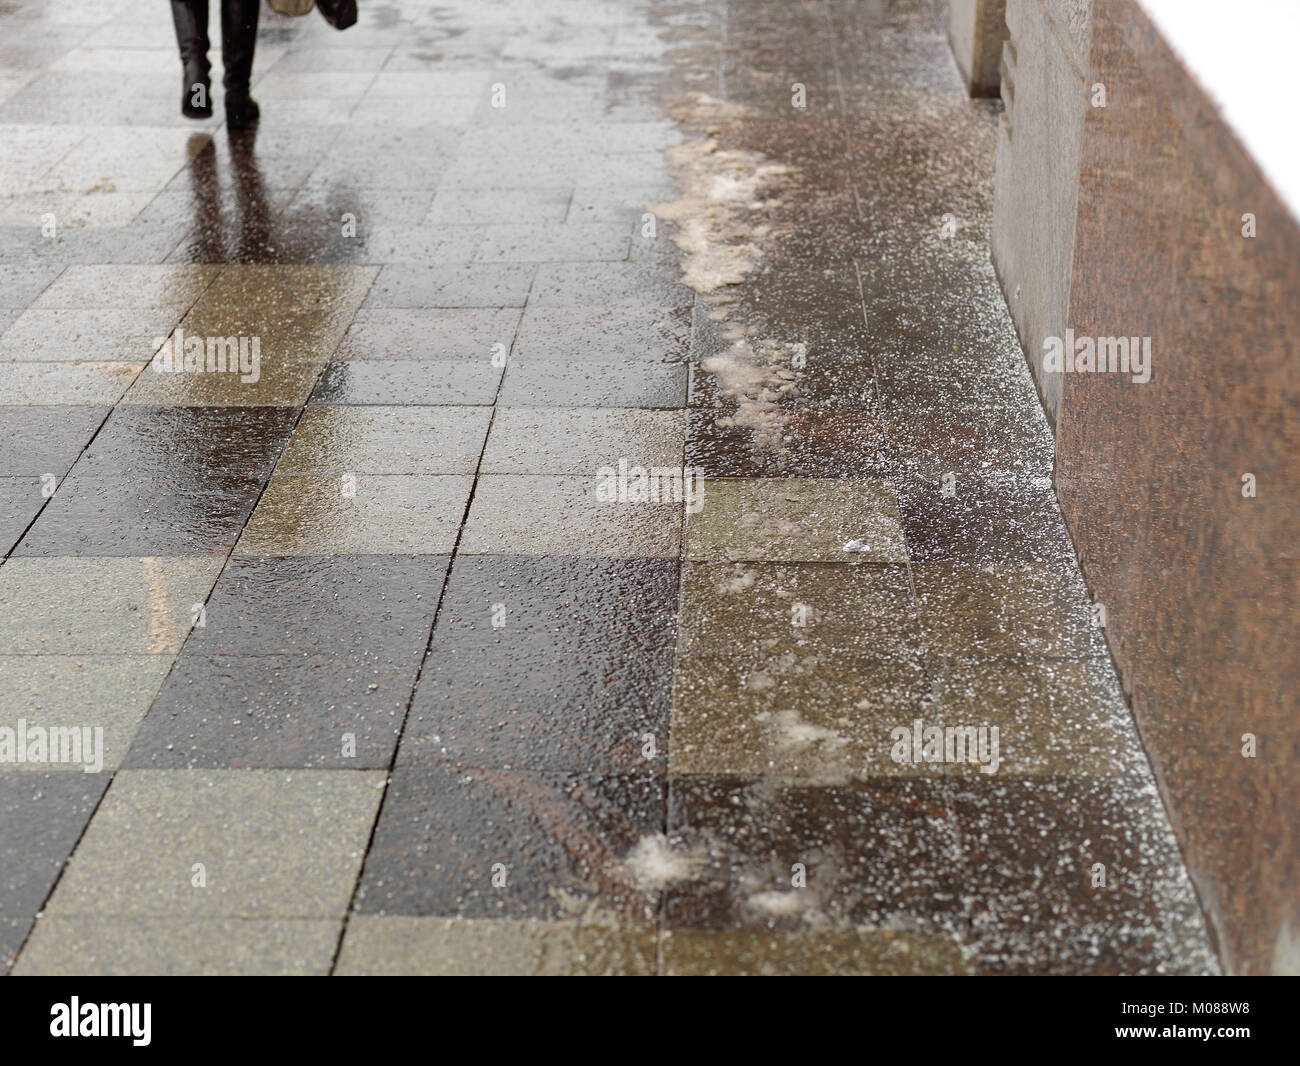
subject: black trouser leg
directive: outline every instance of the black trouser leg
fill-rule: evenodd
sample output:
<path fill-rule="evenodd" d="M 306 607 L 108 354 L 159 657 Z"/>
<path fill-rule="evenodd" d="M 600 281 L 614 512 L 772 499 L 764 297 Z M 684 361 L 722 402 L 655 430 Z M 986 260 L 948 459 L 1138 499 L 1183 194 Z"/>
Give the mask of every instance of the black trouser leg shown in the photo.
<path fill-rule="evenodd" d="M 211 116 L 209 51 L 210 43 L 207 30 L 209 13 L 208 0 L 171 0 L 172 14 L 183 70 L 182 113 L 190 118 L 206 118 Z"/>

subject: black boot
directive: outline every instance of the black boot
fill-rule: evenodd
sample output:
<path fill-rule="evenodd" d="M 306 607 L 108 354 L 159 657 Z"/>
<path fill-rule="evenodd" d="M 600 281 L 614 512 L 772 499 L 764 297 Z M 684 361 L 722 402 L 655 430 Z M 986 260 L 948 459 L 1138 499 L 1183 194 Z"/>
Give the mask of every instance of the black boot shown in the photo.
<path fill-rule="evenodd" d="M 228 128 L 242 129 L 256 122 L 260 112 L 249 91 L 258 23 L 260 0 L 222 0 L 221 9 L 226 117 Z"/>
<path fill-rule="evenodd" d="M 208 23 L 209 9 L 208 0 L 171 0 L 172 15 L 183 68 L 182 113 L 186 118 L 201 119 L 210 118 L 212 114 L 210 77 Z"/>

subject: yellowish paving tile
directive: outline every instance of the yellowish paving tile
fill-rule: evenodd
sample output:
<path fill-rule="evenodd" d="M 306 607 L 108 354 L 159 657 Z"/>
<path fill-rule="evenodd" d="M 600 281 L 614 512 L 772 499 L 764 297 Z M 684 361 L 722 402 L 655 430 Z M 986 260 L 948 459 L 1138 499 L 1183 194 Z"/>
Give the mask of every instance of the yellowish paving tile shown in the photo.
<path fill-rule="evenodd" d="M 199 265 L 147 266 L 125 264 L 99 265 L 76 264 L 69 267 L 31 305 L 39 309 L 123 308 L 127 309 L 163 308 L 183 312 L 189 308 L 216 278 L 222 267 Z"/>
<path fill-rule="evenodd" d="M 625 558 L 677 557 L 680 550 L 683 504 L 603 502 L 597 498 L 598 481 L 593 477 L 482 475 L 477 482 L 474 500 L 459 549 L 464 554 L 559 555 Z"/>
<path fill-rule="evenodd" d="M 961 953 L 954 939 L 941 934 L 904 932 L 874 929 L 797 933 L 775 932 L 763 929 L 736 930 L 674 930 L 665 932 L 661 939 L 663 972 L 668 975 L 816 975 L 823 976 L 846 975 L 959 975 L 966 972 Z"/>
<path fill-rule="evenodd" d="M 897 764 L 890 757 L 892 727 L 910 725 L 922 711 L 929 684 L 920 663 L 902 658 L 865 659 L 812 653 L 776 655 L 759 660 L 690 656 L 677 658 L 673 690 L 669 761 L 669 773 L 777 777 L 827 784 L 880 776 L 915 776 L 919 771 L 911 763 Z"/>
<path fill-rule="evenodd" d="M 77 405 L 108 406 L 118 402 L 141 370 L 142 364 L 117 362 L 70 363 L 65 362 L 0 363 L 0 405 Z"/>
<path fill-rule="evenodd" d="M 341 919 L 270 920 L 145 917 L 60 917 L 47 915 L 39 919 L 12 972 L 30 976 L 232 976 L 236 975 L 321 976 L 328 974 L 341 927 Z"/>
<path fill-rule="evenodd" d="M 871 479 L 751 479 L 711 478 L 703 480 L 704 508 L 690 516 L 687 529 L 687 558 L 693 560 L 762 560 L 824 562 L 905 563 L 907 556 L 895 493 L 885 482 Z M 851 543 L 856 550 L 845 551 Z"/>
<path fill-rule="evenodd" d="M 262 360 L 260 366 L 246 374 L 241 371 L 191 371 L 175 372 L 159 370 L 157 361 L 142 371 L 120 402 L 127 404 L 186 406 L 304 406 L 321 371 L 321 363 L 290 363 Z"/>
<path fill-rule="evenodd" d="M 340 918 L 348 906 L 381 795 L 383 771 L 163 770 L 120 770 L 86 830 L 48 906 L 50 916 L 188 916 L 210 918 Z"/>
<path fill-rule="evenodd" d="M 448 976 L 511 975 L 563 976 L 568 975 L 649 975 L 655 971 L 655 933 L 568 922 L 452 919 L 431 917 L 389 917 L 354 915 L 349 920 L 337 971 L 340 975 L 444 975 Z"/>
<path fill-rule="evenodd" d="M 192 624 L 196 605 L 204 602 L 222 565 L 221 558 L 9 558 L 0 569 L 0 647 L 10 654 L 59 653 L 162 654 L 177 653 Z"/>
<path fill-rule="evenodd" d="M 45 730 L 79 729 L 82 746 L 80 761 L 0 762 L 0 773 L 43 770 L 81 772 L 96 765 L 104 771 L 113 771 L 121 764 L 134 736 L 175 659 L 171 654 L 111 656 L 31 655 L 0 655 L 0 726 L 16 730 L 21 719 L 29 735 L 33 726 Z"/>
<path fill-rule="evenodd" d="M 206 347 L 207 338 L 245 337 L 256 338 L 263 362 L 322 362 L 330 359 L 345 334 L 352 317 L 352 306 L 330 311 L 300 311 L 271 306 L 222 305 L 205 295 L 180 325 L 183 349 L 187 338 L 201 337 Z"/>
<path fill-rule="evenodd" d="M 689 563 L 683 566 L 678 650 L 680 655 L 707 655 L 770 659 L 778 655 L 833 654 L 883 658 L 916 657 L 921 648 L 921 633 L 905 569 L 897 567 L 849 567 L 819 564 Z"/>
<path fill-rule="evenodd" d="M 277 475 L 272 478 L 235 549 L 236 555 L 449 554 L 453 547 L 473 479 L 467 476 L 355 475 L 348 473 L 341 476 L 307 475 Z"/>
<path fill-rule="evenodd" d="M 433 474 L 474 474 L 492 414 L 489 407 L 347 406 L 313 406 L 306 408 L 275 470 L 279 474 Z"/>
<path fill-rule="evenodd" d="M 221 307 L 239 307 L 296 312 L 320 311 L 337 312 L 345 308 L 358 309 L 380 269 L 372 266 L 305 265 L 230 265 L 224 267 L 207 295 L 210 305 Z"/>
<path fill-rule="evenodd" d="M 598 467 L 617 466 L 621 460 L 631 466 L 681 469 L 684 443 L 684 417 L 680 412 L 628 409 L 507 407 L 497 411 L 483 461 L 483 473 L 594 475 Z"/>

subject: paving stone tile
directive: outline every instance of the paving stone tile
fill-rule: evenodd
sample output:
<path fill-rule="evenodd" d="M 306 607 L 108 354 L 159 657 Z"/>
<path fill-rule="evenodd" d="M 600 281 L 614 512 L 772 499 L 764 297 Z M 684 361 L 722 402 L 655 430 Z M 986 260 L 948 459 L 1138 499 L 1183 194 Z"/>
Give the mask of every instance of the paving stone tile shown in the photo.
<path fill-rule="evenodd" d="M 394 405 L 404 404 L 438 406 L 455 405 L 488 406 L 494 402 L 503 371 L 486 358 L 474 362 L 462 363 L 420 360 L 347 360 L 327 364 L 311 399 L 311 404 Z"/>
<path fill-rule="evenodd" d="M 418 656 L 396 664 L 369 654 L 230 656 L 185 653 L 176 664 L 132 746 L 125 765 L 136 768 L 322 769 L 386 769 L 390 763 L 415 681 Z"/>
<path fill-rule="evenodd" d="M 682 574 L 679 653 L 686 655 L 745 657 L 756 662 L 788 655 L 796 656 L 840 654 L 873 657 L 915 657 L 922 647 L 921 632 L 905 569 L 889 567 L 851 567 L 817 564 L 684 564 Z"/>
<path fill-rule="evenodd" d="M 11 476 L 39 476 L 48 472 L 60 477 L 65 474 L 95 434 L 109 412 L 109 407 L 74 406 L 20 406 L 0 408 L 0 470 Z"/>
<path fill-rule="evenodd" d="M 966 780 L 959 784 L 954 800 L 966 886 L 971 943 L 983 971 L 1034 973 L 1199 972 L 1213 969 L 1213 959 L 1196 932 L 1200 915 L 1152 781 L 1145 774 L 1141 777 Z"/>
<path fill-rule="evenodd" d="M 356 914 L 350 918 L 336 972 L 348 976 L 469 976 L 506 975 L 529 976 L 647 976 L 655 973 L 656 939 L 653 932 L 617 929 L 576 921 L 520 921 L 499 919 L 431 918 Z"/>
<path fill-rule="evenodd" d="M 473 481 L 467 476 L 383 475 L 276 475 L 271 479 L 237 545 L 235 554 L 248 555 L 449 554 L 453 549 Z"/>
<path fill-rule="evenodd" d="M 51 916 L 249 918 L 326 918 L 342 916 L 347 907 L 381 795 L 383 772 L 231 770 L 120 770 L 85 833 L 46 910 Z M 193 884 L 202 872 L 204 887 Z"/>
<path fill-rule="evenodd" d="M 575 407 L 569 408 L 534 408 L 517 407 L 500 409 L 495 416 L 483 458 L 482 472 L 486 474 L 566 474 L 595 476 L 602 467 L 617 467 L 621 460 L 630 467 L 674 469 L 680 471 L 684 434 L 684 417 L 676 412 Z"/>
<path fill-rule="evenodd" d="M 0 772 L 86 772 L 84 767 L 99 765 L 102 770 L 112 772 L 121 764 L 135 732 L 172 666 L 173 655 L 72 656 L 68 655 L 0 655 L 0 725 L 18 730 L 18 719 L 45 729 L 102 729 L 102 741 L 91 734 L 92 748 L 83 748 L 80 762 L 0 763 Z M 83 746 L 88 735 L 82 732 Z"/>
<path fill-rule="evenodd" d="M 7 972 L 66 861 L 109 783 L 108 774 L 30 773 L 0 773 L 0 973 Z"/>
<path fill-rule="evenodd" d="M 272 265 L 229 265 L 223 267 L 200 305 L 221 308 L 239 307 L 262 311 L 347 313 L 359 307 L 378 275 L 379 268 L 372 266 L 305 265 L 301 266 Z"/>
<path fill-rule="evenodd" d="M 630 240 L 627 227 L 620 224 L 590 223 L 545 223 L 527 222 L 487 225 L 482 228 L 482 235 L 472 258 L 486 262 L 564 262 L 621 261 L 627 258 Z"/>
<path fill-rule="evenodd" d="M 1138 774 L 1145 772 L 1145 759 L 1132 726 L 1131 714 L 1111 665 L 1104 657 L 1077 661 L 1019 658 L 929 661 L 935 702 L 929 716 L 954 725 L 998 726 L 1002 773 L 1023 777 L 1038 775 L 1074 777 Z M 977 766 L 958 766 L 952 772 L 970 775 L 978 772 Z"/>
<path fill-rule="evenodd" d="M 383 267 L 365 303 L 365 307 L 376 308 L 482 308 L 521 307 L 529 293 L 536 267 L 528 264 L 486 264 L 435 266 L 402 264 Z"/>
<path fill-rule="evenodd" d="M 610 503 L 597 500 L 598 481 L 594 477 L 483 475 L 477 481 L 474 498 L 458 551 L 468 555 L 558 555 L 626 558 L 676 558 L 680 552 L 683 503 Z"/>
<path fill-rule="evenodd" d="M 474 474 L 483 449 L 492 410 L 486 407 L 346 406 L 313 406 L 306 408 L 276 468 L 277 474 L 424 474 Z"/>
<path fill-rule="evenodd" d="M 37 477 L 0 477 L 0 555 L 7 555 L 13 548 L 48 501 L 42 489 L 53 483 Z"/>
<path fill-rule="evenodd" d="M 1054 568 L 1013 564 L 977 566 L 970 563 L 924 562 L 912 566 L 925 645 L 931 652 L 948 657 L 1029 656 L 1044 658 L 1099 658 L 1105 655 L 1101 631 L 1093 627 L 1090 606 L 1080 580 Z"/>
<path fill-rule="evenodd" d="M 669 185 L 649 185 L 614 187 L 583 184 L 574 189 L 565 220 L 570 223 L 609 222 L 641 223 L 643 215 L 649 212 L 654 205 L 674 198 L 676 192 Z"/>
<path fill-rule="evenodd" d="M 83 310 L 90 308 L 114 308 L 130 310 L 159 309 L 186 312 L 215 280 L 220 268 L 209 266 L 97 265 L 75 264 L 70 266 L 32 303 L 32 307 L 40 310 L 55 309 Z"/>
<path fill-rule="evenodd" d="M 1074 554 L 1049 475 L 1027 478 L 967 474 L 955 471 L 939 473 L 932 479 L 913 476 L 896 479 L 899 509 L 910 556 L 917 561 L 948 559 L 982 563 L 1005 560 L 1051 565 L 1073 561 Z"/>
<path fill-rule="evenodd" d="M 206 347 L 207 337 L 257 338 L 260 368 L 265 369 L 268 365 L 322 362 L 330 359 L 344 336 L 352 317 L 353 305 L 349 304 L 329 310 L 299 310 L 270 305 L 221 304 L 204 298 L 181 322 L 185 348 L 193 337 L 203 338 Z M 170 350 L 175 352 L 179 343 L 172 335 Z M 161 357 L 155 357 L 154 363 L 162 362 Z"/>
<path fill-rule="evenodd" d="M 569 210 L 573 189 L 562 185 L 554 188 L 466 188 L 450 187 L 440 188 L 433 199 L 426 221 L 441 224 L 492 223 L 539 224 L 563 222 Z"/>
<path fill-rule="evenodd" d="M 562 363 L 551 361 L 509 362 L 497 403 L 504 407 L 578 407 L 674 409 L 685 407 L 687 368 L 683 365 L 656 364 L 641 361 L 624 360 L 613 362 Z"/>
<path fill-rule="evenodd" d="M 398 768 L 394 773 L 367 859 L 355 905 L 358 913 L 409 916 L 526 918 L 556 920 L 572 916 L 636 927 L 655 921 L 658 889 L 641 887 L 626 860 L 638 840 L 663 828 L 664 790 L 660 779 L 648 774 L 612 776 L 531 773 L 520 771 Z M 493 887 L 493 873 L 495 863 L 504 866 L 505 884 Z"/>
<path fill-rule="evenodd" d="M 666 929 L 661 938 L 662 974 L 674 976 L 845 976 L 953 976 L 967 973 L 960 946 L 954 937 L 932 932 L 904 932 L 888 929 L 861 928 L 842 931 L 783 932 L 758 929 L 719 930 L 697 929 Z"/>
<path fill-rule="evenodd" d="M 793 411 L 783 420 L 781 451 L 755 447 L 752 429 L 735 423 L 735 404 L 731 404 L 723 409 L 690 410 L 686 452 L 687 462 L 707 477 L 856 479 L 885 477 L 898 471 L 897 449 L 891 440 L 885 423 L 876 413 L 818 409 Z M 700 374 L 694 378 L 697 394 Z"/>
<path fill-rule="evenodd" d="M 842 924 L 954 933 L 961 928 L 962 879 L 954 864 L 958 854 L 950 784 L 943 781 L 876 779 L 839 786 L 785 785 L 760 779 L 682 777 L 673 781 L 665 846 L 680 876 L 667 885 L 665 917 L 669 928 L 728 929 L 750 927 L 791 931 Z M 803 864 L 807 887 L 793 888 L 794 864 Z"/>
<path fill-rule="evenodd" d="M 918 717 L 934 720 L 929 705 L 929 681 L 922 665 L 899 654 L 871 658 L 805 650 L 750 657 L 686 656 L 677 659 L 672 702 L 670 769 L 671 774 L 762 776 L 834 784 L 870 777 L 923 776 L 916 767 L 891 761 L 892 728 L 910 725 Z"/>
<path fill-rule="evenodd" d="M 286 363 L 276 361 L 262 363 L 258 369 L 256 381 L 245 381 L 243 374 L 235 372 L 159 372 L 152 368 L 142 370 L 122 399 L 121 403 L 154 406 L 168 405 L 194 407 L 230 406 L 235 407 L 265 406 L 296 407 L 306 403 L 321 372 L 320 362 Z"/>
<path fill-rule="evenodd" d="M 403 361 L 430 359 L 434 360 L 463 361 L 490 359 L 497 344 L 508 352 L 520 318 L 520 310 L 512 308 L 458 308 L 429 310 L 407 309 L 366 309 L 359 312 L 335 354 L 334 359 L 369 359 Z"/>
<path fill-rule="evenodd" d="M 342 927 L 342 919 L 213 919 L 209 918 L 56 916 L 47 915 L 39 920 L 14 971 L 15 975 L 73 977 L 88 976 L 119 977 L 246 976 L 327 976 Z"/>
<path fill-rule="evenodd" d="M 195 479 L 220 480 L 233 474 L 268 475 L 294 426 L 298 414 L 293 408 L 257 407 L 146 406 L 134 405 L 115 408 L 77 463 L 76 475 L 134 475 L 140 477 L 184 476 Z"/>
<path fill-rule="evenodd" d="M 326 556 L 287 558 L 257 558 L 232 556 L 207 601 L 205 625 L 195 630 L 185 652 L 210 656 L 351 655 L 362 649 L 376 649 L 395 662 L 418 661 L 425 651 L 447 565 L 446 556 Z"/>
<path fill-rule="evenodd" d="M 61 653 L 66 654 L 165 654 L 178 652 L 191 626 L 196 604 L 202 604 L 222 566 L 219 557 L 188 558 L 10 558 L 0 569 L 0 646 L 9 654 Z"/>
<path fill-rule="evenodd" d="M 545 307 L 587 307 L 594 308 L 627 307 L 657 309 L 688 307 L 694 303 L 695 294 L 676 280 L 647 269 L 640 264 L 622 264 L 544 263 L 537 267 L 537 275 L 529 296 L 529 303 Z"/>
<path fill-rule="evenodd" d="M 688 517 L 686 541 L 687 558 L 694 560 L 757 560 L 903 564 L 907 559 L 894 491 L 887 483 L 873 479 L 845 480 L 781 478 L 761 479 L 708 478 L 697 481 L 703 493 L 703 508 Z M 861 547 L 846 552 L 845 545 L 855 542 Z"/>
<path fill-rule="evenodd" d="M 148 363 L 158 346 L 155 339 L 168 336 L 179 317 L 175 312 L 112 309 L 76 310 L 49 310 L 27 309 L 8 329 L 0 340 L 0 361 L 27 362 L 77 362 Z"/>
<path fill-rule="evenodd" d="M 191 476 L 141 477 L 118 475 L 84 475 L 74 472 L 59 483 L 58 489 L 13 553 L 17 556 L 192 556 L 228 554 L 253 510 L 264 477 L 260 474 L 233 474 L 217 469 L 198 479 Z"/>
<path fill-rule="evenodd" d="M 132 363 L 0 363 L 0 405 L 88 405 L 100 407 L 116 404 L 140 372 L 140 365 Z"/>
<path fill-rule="evenodd" d="M 691 324 L 690 308 L 682 306 L 656 309 L 629 307 L 554 306 L 536 305 L 531 298 L 524 312 L 512 352 L 512 361 L 556 361 L 566 364 L 623 360 L 658 362 L 685 362 L 690 350 Z"/>

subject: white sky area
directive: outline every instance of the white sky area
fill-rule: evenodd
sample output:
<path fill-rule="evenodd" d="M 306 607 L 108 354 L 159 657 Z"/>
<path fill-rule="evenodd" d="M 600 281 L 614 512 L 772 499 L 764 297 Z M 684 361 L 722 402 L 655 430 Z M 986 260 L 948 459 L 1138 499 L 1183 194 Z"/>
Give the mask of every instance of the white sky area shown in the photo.
<path fill-rule="evenodd" d="M 1300 121 L 1297 117 L 1296 71 L 1300 64 L 1300 0 L 1141 0 L 1155 24 L 1217 106 L 1231 129 L 1235 132 L 1294 216 L 1300 217 Z"/>

